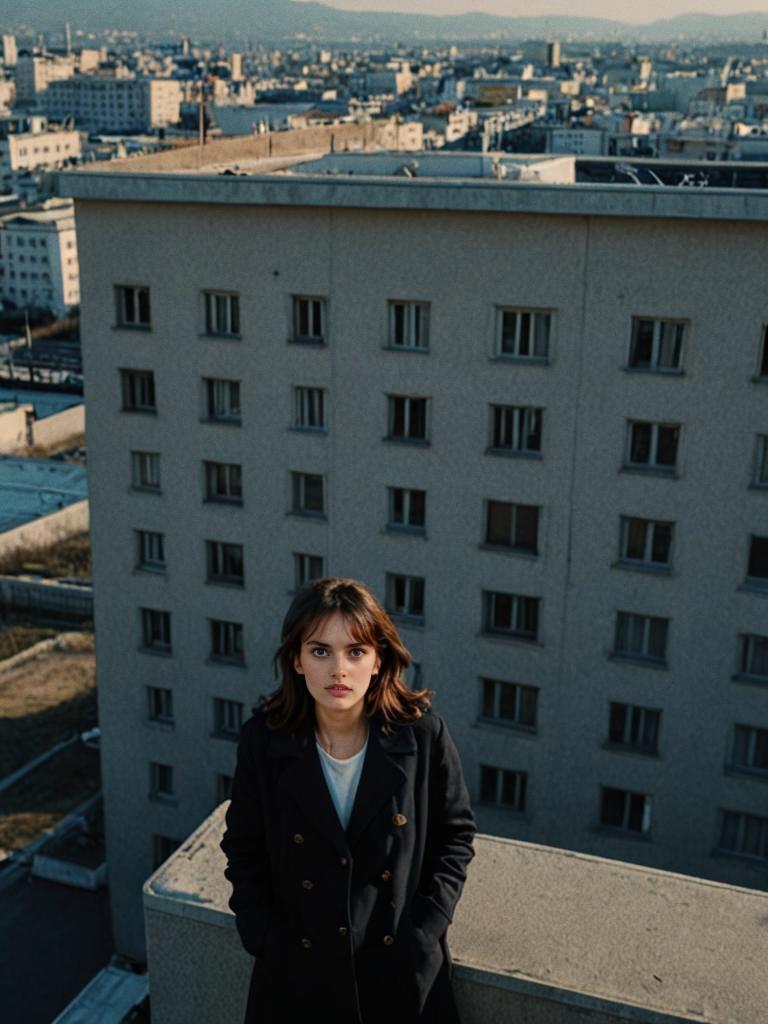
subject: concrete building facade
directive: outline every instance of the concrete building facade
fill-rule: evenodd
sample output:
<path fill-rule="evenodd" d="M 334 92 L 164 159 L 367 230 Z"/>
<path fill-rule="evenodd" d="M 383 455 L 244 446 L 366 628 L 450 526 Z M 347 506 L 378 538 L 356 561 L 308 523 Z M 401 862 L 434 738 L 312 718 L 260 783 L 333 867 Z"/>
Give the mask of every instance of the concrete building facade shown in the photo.
<path fill-rule="evenodd" d="M 69 159 L 79 159 L 82 154 L 80 134 L 73 130 L 45 130 L 36 132 L 11 133 L 0 139 L 0 178 L 9 179 L 17 173 L 44 167 L 51 168 L 61 166 Z"/>
<path fill-rule="evenodd" d="M 16 102 L 19 107 L 34 107 L 41 99 L 51 83 L 56 81 L 70 78 L 75 74 L 76 62 L 75 57 L 46 54 L 34 54 L 22 51 L 17 58 L 15 69 Z"/>
<path fill-rule="evenodd" d="M 40 208 L 8 215 L 0 220 L 0 297 L 17 307 L 38 306 L 62 314 L 80 302 L 80 294 L 77 237 L 73 202 L 59 199 L 46 201 Z"/>
<path fill-rule="evenodd" d="M 52 83 L 49 87 L 44 100 L 46 112 L 51 119 L 61 121 L 71 116 L 81 128 L 91 132 L 140 132 L 175 124 L 179 119 L 182 90 L 180 82 L 168 79 L 138 79 L 131 77 L 112 77 L 101 75 L 83 75 L 64 81 Z"/>
<path fill-rule="evenodd" d="M 364 578 L 390 609 L 417 664 L 413 682 L 432 688 L 459 746 L 481 831 L 763 889 L 768 879 L 767 736 L 768 634 L 768 310 L 761 279 L 768 215 L 763 196 L 730 190 L 530 184 L 457 172 L 410 177 L 395 173 L 319 171 L 267 174 L 241 160 L 239 177 L 207 174 L 198 154 L 185 172 L 153 174 L 163 162 L 60 175 L 60 189 L 77 200 L 83 283 L 83 327 L 106 828 L 117 948 L 142 957 L 141 882 L 228 792 L 239 722 L 274 684 L 270 667 L 284 609 L 301 580 L 323 573 Z"/>

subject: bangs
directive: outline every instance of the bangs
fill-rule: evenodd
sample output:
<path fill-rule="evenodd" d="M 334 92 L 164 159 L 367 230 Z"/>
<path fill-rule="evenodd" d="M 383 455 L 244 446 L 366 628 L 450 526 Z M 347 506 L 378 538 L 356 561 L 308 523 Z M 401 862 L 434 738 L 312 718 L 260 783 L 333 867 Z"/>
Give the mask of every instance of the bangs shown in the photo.
<path fill-rule="evenodd" d="M 307 629 L 300 638 L 300 643 L 307 641 L 320 631 L 328 620 L 336 613 L 341 615 L 354 641 L 361 644 L 374 647 L 379 647 L 383 639 L 376 628 L 376 622 L 367 614 L 365 608 L 349 608 L 344 610 L 334 609 L 322 612 L 310 622 Z"/>

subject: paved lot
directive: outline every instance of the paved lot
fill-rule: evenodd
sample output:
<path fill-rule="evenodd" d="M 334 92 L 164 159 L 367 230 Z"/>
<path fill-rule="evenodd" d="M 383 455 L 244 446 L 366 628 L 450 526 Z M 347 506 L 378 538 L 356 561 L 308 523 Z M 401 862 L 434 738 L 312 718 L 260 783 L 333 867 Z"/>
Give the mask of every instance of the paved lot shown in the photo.
<path fill-rule="evenodd" d="M 103 888 L 93 893 L 30 877 L 23 878 L 0 894 L 0 943 L 3 965 L 0 975 L 0 1015 L 5 1024 L 49 1024 L 99 970 L 107 964 L 113 952 L 108 903 L 108 890 Z"/>

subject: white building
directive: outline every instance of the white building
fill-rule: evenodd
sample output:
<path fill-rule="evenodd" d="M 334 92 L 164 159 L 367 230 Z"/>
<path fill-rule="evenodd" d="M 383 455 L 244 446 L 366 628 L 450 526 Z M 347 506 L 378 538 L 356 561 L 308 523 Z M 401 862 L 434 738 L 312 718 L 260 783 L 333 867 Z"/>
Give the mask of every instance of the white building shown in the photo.
<path fill-rule="evenodd" d="M 14 34 L 3 34 L 2 39 L 2 63 L 6 68 L 15 67 L 17 60 L 17 46 Z"/>
<path fill-rule="evenodd" d="M 80 134 L 74 130 L 44 130 L 19 133 L 10 133 L 0 139 L 0 178 L 7 180 L 17 173 L 38 168 L 50 168 L 61 167 L 68 159 L 79 159 L 82 154 Z"/>
<path fill-rule="evenodd" d="M 74 205 L 71 201 L 58 199 L 45 202 L 40 208 L 7 215 L 0 220 L 0 298 L 20 308 L 35 306 L 50 309 L 61 315 L 80 302 L 79 273 Z"/>
<path fill-rule="evenodd" d="M 76 61 L 74 56 L 61 56 L 46 54 L 31 54 L 23 51 L 18 57 L 15 68 L 16 102 L 19 106 L 26 107 L 35 106 L 42 98 L 50 83 L 71 78 L 75 72 Z"/>
<path fill-rule="evenodd" d="M 85 75 L 50 84 L 45 97 L 45 109 L 51 119 L 60 121 L 68 117 L 74 118 L 77 124 L 88 132 L 140 132 L 178 124 L 183 90 L 181 84 L 176 80 Z"/>
<path fill-rule="evenodd" d="M 768 204 L 744 191 L 523 182 L 512 173 L 515 158 L 452 154 L 376 155 L 335 155 L 308 167 L 248 164 L 248 139 L 234 176 L 200 159 L 199 149 L 133 161 L 120 171 L 60 174 L 61 191 L 76 197 L 83 276 L 83 312 L 107 849 L 117 949 L 142 957 L 141 882 L 228 792 L 239 725 L 259 696 L 272 688 L 271 660 L 290 593 L 305 579 L 324 573 L 366 579 L 395 616 L 419 667 L 413 681 L 431 687 L 458 743 L 481 831 L 764 889 L 768 859 L 768 690 L 768 302 L 762 280 Z"/>

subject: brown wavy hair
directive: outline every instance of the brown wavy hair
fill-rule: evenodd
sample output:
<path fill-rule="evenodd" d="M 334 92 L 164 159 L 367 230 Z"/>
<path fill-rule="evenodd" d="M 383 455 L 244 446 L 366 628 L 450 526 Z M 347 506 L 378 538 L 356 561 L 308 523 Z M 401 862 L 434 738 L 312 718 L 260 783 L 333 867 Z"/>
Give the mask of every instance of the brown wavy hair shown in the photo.
<path fill-rule="evenodd" d="M 294 669 L 294 659 L 300 652 L 302 642 L 331 614 L 341 612 L 356 642 L 374 647 L 380 659 L 380 666 L 366 693 L 364 711 L 368 718 L 380 712 L 386 730 L 395 725 L 414 721 L 431 707 L 432 690 L 412 691 L 402 676 L 412 659 L 390 617 L 367 587 L 356 580 L 340 578 L 322 578 L 302 587 L 296 594 L 285 616 L 281 631 L 281 642 L 274 656 L 275 677 L 282 679 L 277 689 L 262 701 L 261 707 L 271 728 L 295 731 L 310 717 L 314 718 L 314 703 L 303 677 Z"/>

